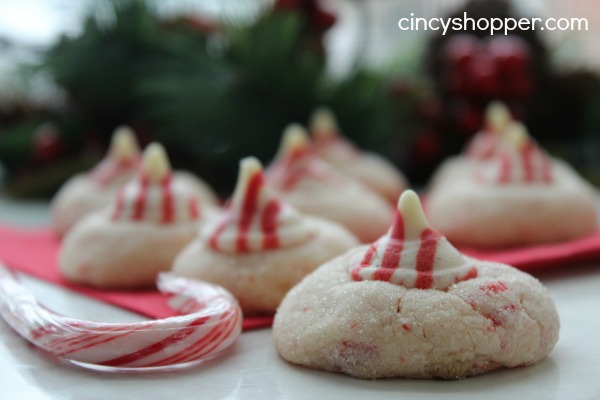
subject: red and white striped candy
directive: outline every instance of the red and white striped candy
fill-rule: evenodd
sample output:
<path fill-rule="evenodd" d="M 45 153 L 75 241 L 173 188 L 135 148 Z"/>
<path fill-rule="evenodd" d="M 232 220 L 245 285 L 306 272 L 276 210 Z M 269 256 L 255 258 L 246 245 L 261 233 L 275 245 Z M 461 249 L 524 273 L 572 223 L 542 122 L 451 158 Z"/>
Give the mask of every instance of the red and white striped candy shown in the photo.
<path fill-rule="evenodd" d="M 169 161 L 163 146 L 158 143 L 150 143 L 144 152 L 137 176 L 128 183 L 122 187 L 111 207 L 111 217 L 113 221 L 120 221 L 145 222 L 164 225 L 198 220 L 201 216 L 201 209 L 197 191 L 172 171 Z"/>
<path fill-rule="evenodd" d="M 237 185 L 230 203 L 222 217 L 215 225 L 206 229 L 209 245 L 213 250 L 230 253 L 244 253 L 284 248 L 298 245 L 305 242 L 315 235 L 315 230 L 300 213 L 284 202 L 269 188 L 265 182 L 262 166 L 256 157 L 248 157 L 240 161 L 240 170 Z"/>
<path fill-rule="evenodd" d="M 129 127 L 122 126 L 115 130 L 108 153 L 104 159 L 89 173 L 89 178 L 101 186 L 109 186 L 115 183 L 120 185 L 122 179 L 127 180 L 137 170 L 140 160 L 140 151 L 133 132 Z"/>
<path fill-rule="evenodd" d="M 553 182 L 553 171 L 551 159 L 534 141 L 528 134 L 526 128 L 520 123 L 513 123 L 508 129 L 504 136 L 503 144 L 494 156 L 490 160 L 491 166 L 482 169 L 479 173 L 479 179 L 501 185 L 510 184 L 530 184 L 534 183 L 549 184 Z"/>
<path fill-rule="evenodd" d="M 425 216 L 418 197 L 414 191 L 407 190 L 401 196 L 398 203 L 398 210 L 393 224 L 388 233 L 372 244 L 366 251 L 360 264 L 352 269 L 351 274 L 352 279 L 356 281 L 370 280 L 375 281 L 383 281 L 404 286 L 408 288 L 444 290 L 454 283 L 477 277 L 478 273 L 476 268 L 438 232 L 431 228 Z"/>
<path fill-rule="evenodd" d="M 499 147 L 503 135 L 513 120 L 509 109 L 502 102 L 493 102 L 488 105 L 485 114 L 485 129 L 475 135 L 467 146 L 466 151 L 467 156 L 474 159 L 483 160 L 488 159 L 496 153 Z"/>
<path fill-rule="evenodd" d="M 292 191 L 303 181 L 308 180 L 322 182 L 324 186 L 340 186 L 340 181 L 335 172 L 328 166 L 326 162 L 319 158 L 311 146 L 310 140 L 307 132 L 300 124 L 290 124 L 284 131 L 280 148 L 274 161 L 269 168 L 266 176 L 268 183 L 278 190 L 283 192 Z"/>
<path fill-rule="evenodd" d="M 169 274 L 161 274 L 158 283 L 159 289 L 169 297 L 168 302 L 171 308 L 184 315 L 135 323 L 115 323 L 97 322 L 65 317 L 49 310 L 39 303 L 34 296 L 19 283 L 12 272 L 0 264 L 0 314 L 9 325 L 23 337 L 42 349 L 70 362 L 85 367 L 103 370 L 147 370 L 191 366 L 217 354 L 234 343 L 241 332 L 242 312 L 237 302 L 230 293 L 220 286 L 173 276 Z"/>
<path fill-rule="evenodd" d="M 341 163 L 354 162 L 360 157 L 360 153 L 356 146 L 342 135 L 333 112 L 329 108 L 322 107 L 315 110 L 311 117 L 309 128 L 313 141 L 313 149 L 320 157 L 335 165 Z"/>

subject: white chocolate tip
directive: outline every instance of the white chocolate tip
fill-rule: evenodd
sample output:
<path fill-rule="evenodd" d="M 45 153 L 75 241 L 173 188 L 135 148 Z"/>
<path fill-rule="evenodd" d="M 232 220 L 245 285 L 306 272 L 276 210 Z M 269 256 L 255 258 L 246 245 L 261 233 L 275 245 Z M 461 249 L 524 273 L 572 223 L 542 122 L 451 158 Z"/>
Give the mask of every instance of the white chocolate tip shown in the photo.
<path fill-rule="evenodd" d="M 236 185 L 233 196 L 234 201 L 241 201 L 245 196 L 250 180 L 254 176 L 258 173 L 262 173 L 263 167 L 260 161 L 255 157 L 247 157 L 240 160 L 239 165 L 239 170 L 238 177 Z"/>
<path fill-rule="evenodd" d="M 161 144 L 155 142 L 148 145 L 143 154 L 142 169 L 146 174 L 150 181 L 158 182 L 164 178 L 171 170 L 170 164 L 164 148 Z"/>
<path fill-rule="evenodd" d="M 247 157 L 240 160 L 239 164 L 239 168 L 238 177 L 233 197 L 236 199 L 242 199 L 244 196 L 248 186 L 250 180 L 254 175 L 258 173 L 262 173 L 263 169 L 262 165 L 258 159 L 254 157 Z"/>
<path fill-rule="evenodd" d="M 506 141 L 507 145 L 514 149 L 519 150 L 523 148 L 529 139 L 529 135 L 527 129 L 523 123 L 517 122 L 513 122 L 508 126 L 505 134 L 504 135 L 504 140 Z"/>
<path fill-rule="evenodd" d="M 240 177 L 249 177 L 253 175 L 258 172 L 261 172 L 263 169 L 262 165 L 259 160 L 255 157 L 246 157 L 241 160 L 239 164 L 240 166 Z"/>
<path fill-rule="evenodd" d="M 310 146 L 310 141 L 306 129 L 299 124 L 294 123 L 287 126 L 283 133 L 282 143 L 280 149 L 281 153 L 286 153 L 295 151 L 295 150 L 307 148 Z"/>
<path fill-rule="evenodd" d="M 404 223 L 404 236 L 405 240 L 420 239 L 422 232 L 430 226 L 423 209 L 418 195 L 413 190 L 405 190 L 400 197 L 398 204 L 398 210 L 402 216 Z"/>
<path fill-rule="evenodd" d="M 507 106 L 503 103 L 499 101 L 492 101 L 487 107 L 485 113 L 485 118 L 486 124 L 491 131 L 498 134 L 502 133 L 508 126 L 512 120 L 512 116 Z"/>
<path fill-rule="evenodd" d="M 120 126 L 114 131 L 111 142 L 109 153 L 110 157 L 120 160 L 126 160 L 134 158 L 139 155 L 139 147 L 134 133 L 132 129 L 126 126 Z"/>
<path fill-rule="evenodd" d="M 339 127 L 335 116 L 331 109 L 324 107 L 320 107 L 315 110 L 312 115 L 310 120 L 309 127 L 311 134 L 317 137 L 328 137 L 337 135 L 339 132 Z"/>

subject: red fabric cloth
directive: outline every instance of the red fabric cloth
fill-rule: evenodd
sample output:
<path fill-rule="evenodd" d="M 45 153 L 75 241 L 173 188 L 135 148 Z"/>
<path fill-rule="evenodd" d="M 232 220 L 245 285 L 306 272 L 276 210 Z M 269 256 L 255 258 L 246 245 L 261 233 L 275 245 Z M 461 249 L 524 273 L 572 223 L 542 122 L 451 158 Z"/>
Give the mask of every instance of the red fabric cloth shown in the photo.
<path fill-rule="evenodd" d="M 156 290 L 126 291 L 101 290 L 71 283 L 63 279 L 58 270 L 56 260 L 60 241 L 49 229 L 19 229 L 0 225 L 0 259 L 9 267 L 63 287 L 140 314 L 152 318 L 163 318 L 175 315 L 168 306 L 164 296 Z M 244 317 L 243 324 L 243 330 L 257 329 L 271 326 L 273 318 L 272 316 L 260 316 L 256 317 Z"/>
<path fill-rule="evenodd" d="M 7 266 L 63 287 L 152 318 L 161 318 L 172 316 L 173 312 L 167 305 L 163 296 L 157 290 L 131 291 L 112 291 L 95 289 L 71 283 L 63 279 L 58 272 L 56 257 L 59 246 L 59 239 L 48 229 L 20 229 L 0 225 L 0 258 Z M 465 254 L 480 259 L 503 262 L 528 272 L 533 273 L 555 267 L 568 267 L 576 263 L 600 260 L 600 232 L 593 235 L 570 242 L 534 246 L 505 250 L 496 250 L 492 251 L 460 248 Z M 257 317 L 244 317 L 243 329 L 248 330 L 271 327 L 273 316 L 259 316 Z"/>
<path fill-rule="evenodd" d="M 565 242 L 499 250 L 485 250 L 465 248 L 458 249 L 466 255 L 484 260 L 496 261 L 508 264 L 535 275 L 537 272 L 553 268 L 567 268 L 575 264 L 600 260 L 600 230 L 592 235 L 571 241 Z"/>

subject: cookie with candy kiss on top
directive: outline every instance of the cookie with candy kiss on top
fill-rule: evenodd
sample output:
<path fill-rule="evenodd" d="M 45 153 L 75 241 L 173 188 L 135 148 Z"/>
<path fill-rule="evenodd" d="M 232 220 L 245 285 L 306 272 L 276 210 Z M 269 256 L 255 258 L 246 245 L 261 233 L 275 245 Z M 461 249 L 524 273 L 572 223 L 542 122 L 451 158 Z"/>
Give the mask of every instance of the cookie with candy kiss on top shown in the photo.
<path fill-rule="evenodd" d="M 80 219 L 91 212 L 99 210 L 106 206 L 124 184 L 135 176 L 139 163 L 140 151 L 133 132 L 127 127 L 119 127 L 115 131 L 108 151 L 104 159 L 89 172 L 76 175 L 69 179 L 61 188 L 54 198 L 51 205 L 52 225 L 58 234 L 63 235 Z"/>
<path fill-rule="evenodd" d="M 267 170 L 266 177 L 269 184 L 281 194 L 281 198 L 300 211 L 334 221 L 344 226 L 362 242 L 372 241 L 384 233 L 393 215 L 393 209 L 383 197 L 358 181 L 337 172 L 317 155 L 310 143 L 306 130 L 298 124 L 292 124 L 286 128 L 278 154 Z"/>
<path fill-rule="evenodd" d="M 318 108 L 312 115 L 309 128 L 312 138 L 312 144 L 314 151 L 337 171 L 352 178 L 356 179 L 391 202 L 395 202 L 401 192 L 407 188 L 407 181 L 403 174 L 390 162 L 381 156 L 371 152 L 362 151 L 342 135 L 332 111 L 326 108 Z"/>
<path fill-rule="evenodd" d="M 456 156 L 450 157 L 441 164 L 430 179 L 429 186 L 431 188 L 447 183 L 452 184 L 453 180 L 457 178 L 468 174 L 477 169 L 481 162 L 492 157 L 500 149 L 504 134 L 507 132 L 509 126 L 514 122 L 510 111 L 504 103 L 497 101 L 490 103 L 486 109 L 485 116 L 485 125 L 482 130 L 475 134 L 472 139 L 468 142 L 462 154 Z"/>
<path fill-rule="evenodd" d="M 281 357 L 292 363 L 311 368 L 344 373 L 355 377 L 369 379 L 399 377 L 456 379 L 501 368 L 524 366 L 540 361 L 550 353 L 558 339 L 559 319 L 555 306 L 548 292 L 538 280 L 510 266 L 468 258 L 455 249 L 442 235 L 431 227 L 426 219 L 417 196 L 413 191 L 405 191 L 399 200 L 398 213 L 388 233 L 372 244 L 355 248 L 320 267 L 289 292 L 281 303 L 274 320 L 273 333 L 275 345 Z"/>
<path fill-rule="evenodd" d="M 251 157 L 241 160 L 239 177 L 234 194 L 223 215 L 205 226 L 201 233 L 176 259 L 173 266 L 173 273 L 183 276 L 222 285 L 235 296 L 246 314 L 274 312 L 287 291 L 321 264 L 357 245 L 357 239 L 343 227 L 333 222 L 300 213 L 279 198 L 277 194 L 266 185 L 261 164 L 257 159 Z"/>
<path fill-rule="evenodd" d="M 76 175 L 67 181 L 55 196 L 51 205 L 52 225 L 56 232 L 62 236 L 78 221 L 90 213 L 101 209 L 107 206 L 122 186 L 134 177 L 138 169 L 140 161 L 140 151 L 134 133 L 130 128 L 124 126 L 116 129 L 113 135 L 109 149 L 104 159 L 89 172 Z M 203 202 L 217 204 L 217 197 L 209 186 L 201 180 L 186 172 L 178 171 L 177 174 L 187 181 L 194 187 Z"/>
<path fill-rule="evenodd" d="M 479 168 L 465 175 L 455 177 L 451 182 L 432 188 L 427 197 L 427 209 L 430 220 L 451 242 L 465 246 L 484 248 L 497 248 L 566 241 L 592 234 L 597 230 L 597 198 L 595 190 L 564 162 L 554 159 L 540 148 L 527 133 L 525 127 L 519 123 L 512 123 L 492 156 L 480 164 Z"/>
<path fill-rule="evenodd" d="M 182 179 L 171 170 L 167 157 L 162 146 L 155 143 L 149 145 L 145 151 L 136 177 L 121 188 L 108 207 L 89 215 L 71 229 L 64 238 L 59 254 L 58 263 L 61 274 L 68 280 L 100 288 L 136 288 L 154 285 L 158 272 L 169 270 L 175 257 L 195 236 L 202 223 L 217 213 L 217 209 L 199 198 L 196 189 L 186 179 Z"/>

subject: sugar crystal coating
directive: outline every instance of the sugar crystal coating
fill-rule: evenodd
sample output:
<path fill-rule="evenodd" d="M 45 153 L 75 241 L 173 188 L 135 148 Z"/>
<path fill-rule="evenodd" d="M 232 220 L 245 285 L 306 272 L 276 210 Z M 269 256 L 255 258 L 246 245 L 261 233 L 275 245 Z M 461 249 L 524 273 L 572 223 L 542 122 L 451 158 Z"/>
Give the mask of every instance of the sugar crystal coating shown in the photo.
<path fill-rule="evenodd" d="M 308 276 L 288 293 L 278 309 L 273 326 L 274 343 L 280 356 L 291 363 L 368 379 L 397 377 L 457 379 L 501 368 L 521 367 L 540 361 L 551 352 L 558 339 L 560 323 L 556 308 L 548 292 L 538 280 L 507 265 L 476 260 L 464 256 L 442 239 L 429 225 L 415 193 L 408 190 L 400 197 L 398 217 L 387 235 L 373 245 L 355 248 L 323 265 Z M 421 258 L 427 261 L 427 269 L 419 267 Z M 411 252 L 406 250 L 414 242 Z"/>

